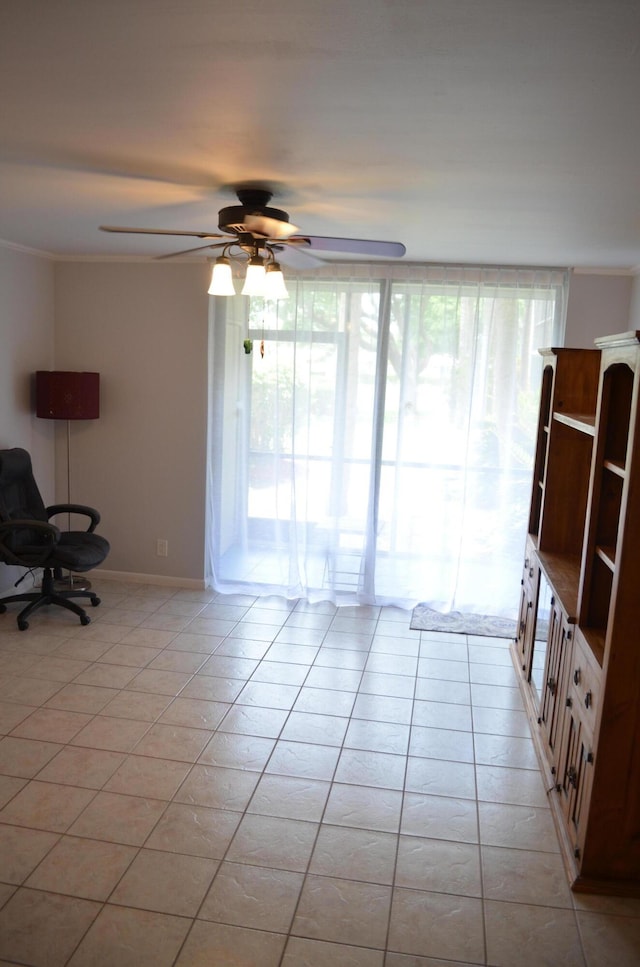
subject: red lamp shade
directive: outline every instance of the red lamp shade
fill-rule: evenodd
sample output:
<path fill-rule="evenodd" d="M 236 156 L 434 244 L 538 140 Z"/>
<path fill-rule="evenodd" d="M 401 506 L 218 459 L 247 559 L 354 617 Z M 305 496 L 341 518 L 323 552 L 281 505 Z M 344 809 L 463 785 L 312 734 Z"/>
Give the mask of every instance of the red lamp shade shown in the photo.
<path fill-rule="evenodd" d="M 36 414 L 39 418 L 62 420 L 90 420 L 99 418 L 99 384 L 100 374 L 95 372 L 39 371 L 36 374 Z"/>

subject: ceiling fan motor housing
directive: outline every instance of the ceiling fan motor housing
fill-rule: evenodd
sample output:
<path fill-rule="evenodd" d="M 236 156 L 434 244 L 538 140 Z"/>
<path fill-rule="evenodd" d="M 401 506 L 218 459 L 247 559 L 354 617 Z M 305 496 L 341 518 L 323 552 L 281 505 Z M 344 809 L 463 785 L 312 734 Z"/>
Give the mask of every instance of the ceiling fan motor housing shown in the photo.
<path fill-rule="evenodd" d="M 283 210 L 267 207 L 272 196 L 271 192 L 261 189 L 241 189 L 236 192 L 241 204 L 227 207 L 220 210 L 218 226 L 221 231 L 239 234 L 247 231 L 245 224 L 246 217 L 252 215 L 261 216 L 289 224 L 289 214 Z"/>
<path fill-rule="evenodd" d="M 262 206 L 249 206 L 239 205 L 237 206 L 230 206 L 220 210 L 218 226 L 220 231 L 228 233 L 241 233 L 247 231 L 245 224 L 246 217 L 252 215 L 256 215 L 287 223 L 289 222 L 289 216 L 287 212 L 278 209 Z"/>

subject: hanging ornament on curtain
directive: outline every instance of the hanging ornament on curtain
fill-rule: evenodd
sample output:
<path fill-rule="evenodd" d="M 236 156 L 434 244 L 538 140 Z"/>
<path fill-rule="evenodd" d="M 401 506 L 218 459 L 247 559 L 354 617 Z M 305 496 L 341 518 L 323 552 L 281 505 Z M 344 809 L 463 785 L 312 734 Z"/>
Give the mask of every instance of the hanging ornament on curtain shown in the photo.
<path fill-rule="evenodd" d="M 260 352 L 261 358 L 264 358 L 265 350 L 265 343 L 263 338 L 260 343 Z"/>
<path fill-rule="evenodd" d="M 243 346 L 245 354 L 249 354 L 252 352 L 253 344 L 253 340 L 249 339 L 244 339 Z"/>

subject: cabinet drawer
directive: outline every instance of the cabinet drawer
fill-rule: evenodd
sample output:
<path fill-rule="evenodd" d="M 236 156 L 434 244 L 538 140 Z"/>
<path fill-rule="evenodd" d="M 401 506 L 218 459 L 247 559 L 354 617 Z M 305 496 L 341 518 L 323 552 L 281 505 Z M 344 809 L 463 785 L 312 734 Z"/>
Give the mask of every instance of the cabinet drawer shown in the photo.
<path fill-rule="evenodd" d="M 570 670 L 569 695 L 572 706 L 588 728 L 593 732 L 600 698 L 601 676 L 601 670 L 578 629 L 574 644 L 573 659 Z"/>

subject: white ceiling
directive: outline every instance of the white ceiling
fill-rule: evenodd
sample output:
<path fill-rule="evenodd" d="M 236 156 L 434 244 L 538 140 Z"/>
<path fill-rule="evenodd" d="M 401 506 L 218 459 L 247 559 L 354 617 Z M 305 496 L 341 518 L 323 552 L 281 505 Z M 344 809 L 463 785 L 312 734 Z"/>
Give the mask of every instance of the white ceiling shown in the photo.
<path fill-rule="evenodd" d="M 150 256 L 188 247 L 189 240 L 102 234 L 100 223 L 216 232 L 218 209 L 236 202 L 230 184 L 257 180 L 277 188 L 271 204 L 289 211 L 292 221 L 308 234 L 389 239 L 405 242 L 408 260 L 516 263 L 628 269 L 640 268 L 640 0 L 238 0 L 2 0 L 0 7 L 0 240 L 61 256 Z"/>

